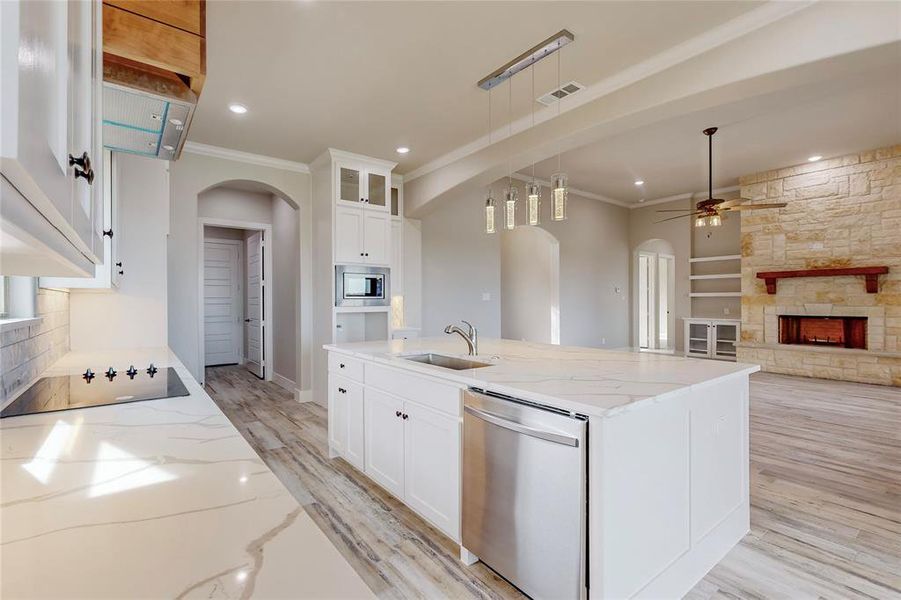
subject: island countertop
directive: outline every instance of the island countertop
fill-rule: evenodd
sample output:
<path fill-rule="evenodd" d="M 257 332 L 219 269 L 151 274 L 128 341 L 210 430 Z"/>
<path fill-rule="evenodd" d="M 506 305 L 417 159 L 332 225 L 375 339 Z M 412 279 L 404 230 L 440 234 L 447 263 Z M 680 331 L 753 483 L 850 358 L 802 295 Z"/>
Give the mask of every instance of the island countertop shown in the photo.
<path fill-rule="evenodd" d="M 498 339 L 480 340 L 479 356 L 465 356 L 465 343 L 455 336 L 451 337 L 330 344 L 323 347 L 328 350 L 440 378 L 468 387 L 479 388 L 594 416 L 611 416 L 696 386 L 700 386 L 740 374 L 748 375 L 759 370 L 759 365 L 692 358 L 658 353 L 563 346 Z M 406 360 L 402 357 L 429 352 L 472 359 L 492 364 L 486 367 L 457 371 Z"/>
<path fill-rule="evenodd" d="M 190 392 L 190 396 L 7 418 L 0 421 L 2 465 L 0 492 L 0 596 L 7 598 L 241 597 L 346 598 L 373 597 L 366 585 L 173 354 L 166 348 L 67 354 L 43 375 L 79 374 L 88 366 L 100 373 L 110 364 L 122 372 L 132 363 L 174 367 Z"/>

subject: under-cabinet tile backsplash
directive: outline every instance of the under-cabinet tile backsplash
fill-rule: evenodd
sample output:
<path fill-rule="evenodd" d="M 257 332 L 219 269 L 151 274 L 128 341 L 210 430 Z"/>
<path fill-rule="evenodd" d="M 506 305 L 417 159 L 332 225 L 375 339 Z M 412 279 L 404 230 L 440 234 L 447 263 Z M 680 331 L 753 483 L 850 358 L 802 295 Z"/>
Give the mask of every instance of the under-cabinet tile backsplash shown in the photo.
<path fill-rule="evenodd" d="M 6 332 L 0 333 L 0 404 L 4 403 L 10 395 L 31 382 L 49 366 L 68 352 L 70 346 L 69 337 L 69 293 L 61 290 L 38 288 L 36 316 L 42 319 L 39 323 Z"/>

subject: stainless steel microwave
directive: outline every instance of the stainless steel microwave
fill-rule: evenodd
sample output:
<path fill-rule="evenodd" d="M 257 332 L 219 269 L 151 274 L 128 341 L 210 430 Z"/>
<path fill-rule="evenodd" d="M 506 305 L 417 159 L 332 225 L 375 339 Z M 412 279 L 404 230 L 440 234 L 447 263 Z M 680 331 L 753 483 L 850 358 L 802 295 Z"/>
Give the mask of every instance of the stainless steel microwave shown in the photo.
<path fill-rule="evenodd" d="M 341 307 L 390 306 L 390 269 L 381 267 L 371 267 L 347 265 L 337 265 L 335 277 L 336 286 L 335 305 Z"/>

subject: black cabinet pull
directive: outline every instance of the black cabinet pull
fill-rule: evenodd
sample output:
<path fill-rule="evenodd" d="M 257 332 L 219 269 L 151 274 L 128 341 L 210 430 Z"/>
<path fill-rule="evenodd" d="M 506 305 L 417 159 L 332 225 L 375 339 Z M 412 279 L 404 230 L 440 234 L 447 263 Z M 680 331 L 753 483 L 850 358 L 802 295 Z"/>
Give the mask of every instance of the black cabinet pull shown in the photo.
<path fill-rule="evenodd" d="M 401 411 L 396 411 L 396 417 L 401 417 L 402 415 Z"/>
<path fill-rule="evenodd" d="M 108 230 L 104 230 L 103 232 L 103 236 L 106 236 L 112 239 L 114 234 L 112 229 L 111 228 Z"/>
<path fill-rule="evenodd" d="M 94 171 L 89 169 L 83 171 L 75 167 L 74 172 L 74 176 L 76 179 L 80 177 L 85 179 L 90 186 L 93 183 L 94 177 Z"/>
<path fill-rule="evenodd" d="M 402 416 L 403 420 L 407 420 L 408 418 L 408 414 L 403 414 Z"/>
<path fill-rule="evenodd" d="M 342 388 L 339 387 L 338 390 L 340 393 L 344 394 L 346 393 L 346 389 Z"/>
<path fill-rule="evenodd" d="M 122 262 L 120 261 L 118 262 L 116 262 L 116 267 L 122 267 Z"/>
<path fill-rule="evenodd" d="M 345 364 L 343 363 L 339 363 L 339 368 L 341 368 L 341 369 L 345 368 Z"/>
<path fill-rule="evenodd" d="M 118 273 L 120 276 L 123 275 L 124 275 L 124 270 L 119 270 Z"/>
<path fill-rule="evenodd" d="M 83 152 L 82 157 L 75 157 L 71 154 L 68 155 L 68 162 L 69 166 L 73 166 L 77 165 L 86 171 L 91 171 L 92 164 L 89 156 L 87 152 Z"/>

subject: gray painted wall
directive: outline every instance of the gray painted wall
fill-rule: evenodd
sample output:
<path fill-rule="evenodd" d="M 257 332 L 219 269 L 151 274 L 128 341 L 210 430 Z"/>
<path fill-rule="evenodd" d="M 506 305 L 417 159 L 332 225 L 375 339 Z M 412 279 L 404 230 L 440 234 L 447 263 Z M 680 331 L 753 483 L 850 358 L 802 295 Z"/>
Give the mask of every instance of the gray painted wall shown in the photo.
<path fill-rule="evenodd" d="M 629 344 L 629 211 L 624 208 L 574 195 L 569 196 L 569 220 L 561 222 L 549 222 L 548 189 L 543 191 L 543 227 L 558 239 L 560 246 L 560 342 L 567 345 L 621 347 Z M 501 258 L 500 239 L 503 234 L 490 235 L 484 234 L 484 197 L 475 193 L 449 199 L 422 220 L 423 336 L 443 335 L 444 325 L 466 318 L 476 324 L 484 337 L 501 337 Z M 504 184 L 498 181 L 494 187 L 497 197 Z M 482 299 L 483 293 L 491 295 L 488 301 Z"/>

